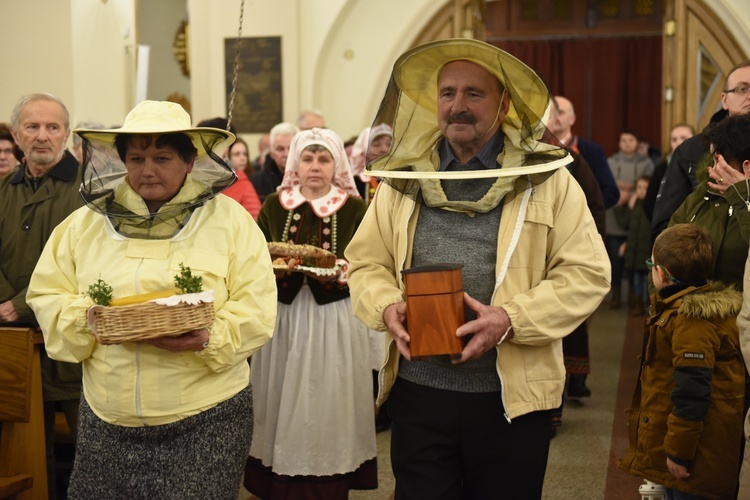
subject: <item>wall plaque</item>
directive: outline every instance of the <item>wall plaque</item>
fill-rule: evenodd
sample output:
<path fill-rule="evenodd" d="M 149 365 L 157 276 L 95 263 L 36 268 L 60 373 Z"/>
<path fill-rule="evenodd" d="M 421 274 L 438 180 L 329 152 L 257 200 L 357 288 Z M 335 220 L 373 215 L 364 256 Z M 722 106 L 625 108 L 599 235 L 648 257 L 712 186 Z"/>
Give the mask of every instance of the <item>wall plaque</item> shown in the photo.
<path fill-rule="evenodd" d="M 281 37 L 242 37 L 240 45 L 239 62 L 236 93 L 232 118 L 232 123 L 239 133 L 267 133 L 275 125 L 282 122 Z M 225 73 L 227 114 L 230 103 L 235 60 L 237 49 L 237 38 L 227 38 L 225 42 Z"/>

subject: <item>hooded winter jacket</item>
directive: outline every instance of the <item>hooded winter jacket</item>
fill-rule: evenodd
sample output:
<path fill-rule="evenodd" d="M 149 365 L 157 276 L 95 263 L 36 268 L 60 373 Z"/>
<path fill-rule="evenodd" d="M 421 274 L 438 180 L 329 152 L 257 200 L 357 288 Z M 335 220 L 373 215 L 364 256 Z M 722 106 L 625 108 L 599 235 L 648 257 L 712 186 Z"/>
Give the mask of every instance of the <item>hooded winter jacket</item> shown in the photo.
<path fill-rule="evenodd" d="M 701 226 L 709 235 L 713 243 L 714 250 L 711 279 L 733 285 L 741 291 L 743 287 L 744 264 L 748 253 L 750 238 L 750 212 L 747 207 L 746 200 L 750 199 L 750 183 L 741 181 L 728 188 L 723 195 L 712 190 L 707 187 L 708 172 L 701 168 L 696 174 L 698 183 L 695 189 L 672 215 L 669 226 L 681 223 L 691 223 Z"/>
<path fill-rule="evenodd" d="M 620 468 L 629 473 L 686 493 L 712 499 L 733 498 L 738 473 L 744 391 L 744 365 L 741 354 L 736 319 L 742 304 L 742 296 L 733 288 L 724 288 L 721 284 L 710 283 L 701 287 L 682 287 L 666 298 L 657 297 L 651 309 L 652 313 L 646 321 L 639 377 L 634 396 L 629 421 L 629 451 L 621 461 Z M 666 458 L 687 467 L 690 477 L 678 480 L 668 472 Z"/>

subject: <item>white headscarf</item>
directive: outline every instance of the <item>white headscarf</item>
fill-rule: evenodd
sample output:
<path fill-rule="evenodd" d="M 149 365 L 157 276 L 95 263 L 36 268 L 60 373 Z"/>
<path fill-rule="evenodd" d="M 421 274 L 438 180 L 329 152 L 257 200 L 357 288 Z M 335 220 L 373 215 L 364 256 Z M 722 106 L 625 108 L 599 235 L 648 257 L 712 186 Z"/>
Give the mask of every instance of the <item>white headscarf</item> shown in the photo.
<path fill-rule="evenodd" d="M 355 184 L 351 169 L 342 140 L 336 133 L 329 129 L 314 128 L 297 133 L 292 139 L 282 182 L 278 189 L 279 191 L 290 190 L 301 185 L 299 174 L 299 162 L 302 152 L 310 146 L 317 145 L 324 147 L 331 155 L 334 161 L 334 173 L 332 181 L 332 185 L 347 193 L 349 196 L 360 197 Z"/>
<path fill-rule="evenodd" d="M 350 159 L 353 175 L 358 177 L 364 182 L 369 182 L 370 176 L 365 175 L 364 171 L 367 160 L 367 153 L 370 143 L 379 137 L 386 135 L 393 138 L 393 130 L 388 124 L 382 123 L 372 127 L 368 127 L 362 130 L 352 147 Z"/>

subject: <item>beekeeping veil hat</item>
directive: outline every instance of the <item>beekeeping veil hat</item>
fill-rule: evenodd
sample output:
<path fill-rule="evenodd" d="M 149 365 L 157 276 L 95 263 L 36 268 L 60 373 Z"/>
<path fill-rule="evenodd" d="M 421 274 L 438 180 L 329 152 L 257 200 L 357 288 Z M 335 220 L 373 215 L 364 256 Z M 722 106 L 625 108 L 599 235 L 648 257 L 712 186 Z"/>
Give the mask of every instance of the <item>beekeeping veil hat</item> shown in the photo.
<path fill-rule="evenodd" d="M 511 191 L 515 182 L 522 177 L 531 184 L 542 182 L 554 171 L 572 160 L 565 149 L 556 141 L 545 142 L 547 137 L 552 137 L 544 126 L 549 115 L 550 96 L 545 84 L 533 70 L 511 55 L 491 45 L 472 39 L 451 39 L 429 43 L 407 51 L 395 63 L 387 90 L 373 124 L 389 124 L 393 130 L 393 141 L 389 152 L 367 165 L 365 174 L 382 178 L 395 189 L 429 206 L 469 212 L 487 212 L 499 204 L 503 197 Z M 437 116 L 438 92 L 438 78 L 443 67 L 455 60 L 465 60 L 479 65 L 497 78 L 509 97 L 509 107 L 500 125 L 504 136 L 504 147 L 497 159 L 502 168 L 481 170 L 439 171 L 438 147 L 442 138 Z M 448 201 L 441 185 L 441 180 L 450 179 L 498 177 L 484 197 L 475 201 Z"/>
<path fill-rule="evenodd" d="M 212 198 L 236 180 L 236 175 L 222 159 L 222 155 L 235 138 L 233 134 L 225 130 L 207 127 L 193 127 L 188 113 L 178 104 L 170 102 L 144 101 L 131 110 L 120 128 L 104 130 L 78 129 L 73 131 L 83 139 L 83 179 L 81 187 L 81 195 L 89 208 L 108 217 L 117 232 L 129 237 L 156 239 L 170 238 L 186 224 L 194 210 Z M 119 156 L 115 142 L 117 137 L 124 134 L 131 135 L 144 135 L 154 137 L 167 134 L 183 134 L 188 137 L 197 151 L 192 170 L 187 176 L 181 190 L 174 198 L 166 203 L 155 213 L 150 213 L 142 203 L 133 203 L 134 192 L 127 186 L 127 168 Z"/>

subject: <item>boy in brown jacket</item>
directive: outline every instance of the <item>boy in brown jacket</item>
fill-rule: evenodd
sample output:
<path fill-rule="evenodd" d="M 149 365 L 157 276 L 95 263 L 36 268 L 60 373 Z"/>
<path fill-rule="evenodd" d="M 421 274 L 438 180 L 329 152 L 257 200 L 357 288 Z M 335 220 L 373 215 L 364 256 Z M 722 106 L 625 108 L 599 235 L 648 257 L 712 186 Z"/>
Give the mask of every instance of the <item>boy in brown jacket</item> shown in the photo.
<path fill-rule="evenodd" d="M 646 322 L 639 378 L 633 399 L 629 423 L 630 448 L 619 467 L 628 473 L 667 486 L 667 498 L 734 498 L 738 468 L 744 392 L 744 365 L 739 348 L 739 335 L 735 320 L 742 304 L 742 295 L 733 288 L 706 281 L 712 266 L 712 242 L 703 229 L 693 224 L 678 224 L 667 229 L 657 238 L 648 263 L 657 293 Z"/>

